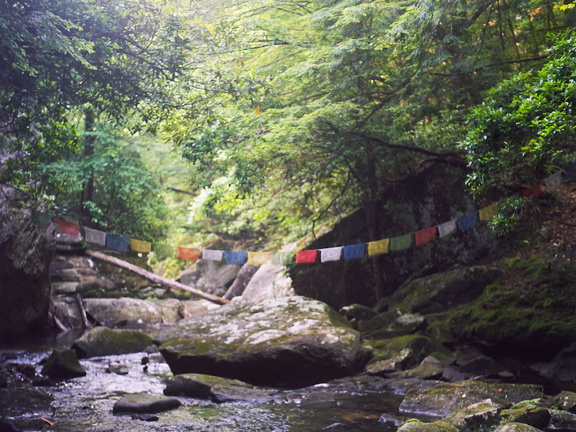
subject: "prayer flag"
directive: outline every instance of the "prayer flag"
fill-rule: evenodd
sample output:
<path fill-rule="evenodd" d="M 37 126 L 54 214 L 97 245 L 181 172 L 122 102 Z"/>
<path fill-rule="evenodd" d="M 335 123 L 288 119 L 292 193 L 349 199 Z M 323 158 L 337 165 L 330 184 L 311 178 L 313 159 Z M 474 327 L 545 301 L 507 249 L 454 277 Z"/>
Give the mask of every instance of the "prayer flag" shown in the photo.
<path fill-rule="evenodd" d="M 221 261 L 223 257 L 224 252 L 221 250 L 216 250 L 204 249 L 202 252 L 202 259 L 216 261 Z"/>
<path fill-rule="evenodd" d="M 564 172 L 565 180 L 568 182 L 576 180 L 576 161 L 572 162 L 566 166 L 563 170 Z"/>
<path fill-rule="evenodd" d="M 129 240 L 130 248 L 131 250 L 135 252 L 142 253 L 147 253 L 151 252 L 151 248 L 152 246 L 150 242 L 135 239 L 131 239 Z"/>
<path fill-rule="evenodd" d="M 490 220 L 493 216 L 497 214 L 498 210 L 498 203 L 494 203 L 490 205 L 479 210 L 479 220 L 482 221 L 486 221 Z"/>
<path fill-rule="evenodd" d="M 249 265 L 256 266 L 260 266 L 270 261 L 272 257 L 272 253 L 268 252 L 248 252 L 248 257 L 247 261 Z"/>
<path fill-rule="evenodd" d="M 370 257 L 389 253 L 389 246 L 390 240 L 388 239 L 384 239 L 382 240 L 374 241 L 370 242 L 367 244 L 368 254 Z"/>
<path fill-rule="evenodd" d="M 436 237 L 436 226 L 435 226 L 420 230 L 414 233 L 415 239 L 415 244 L 418 248 L 434 241 Z"/>
<path fill-rule="evenodd" d="M 320 262 L 336 261 L 340 260 L 342 253 L 342 247 L 331 247 L 333 248 L 328 248 L 320 249 Z"/>
<path fill-rule="evenodd" d="M 295 253 L 293 252 L 277 252 L 272 255 L 272 263 L 278 265 L 287 265 L 293 262 L 294 257 Z"/>
<path fill-rule="evenodd" d="M 106 246 L 108 249 L 115 250 L 121 252 L 127 252 L 129 245 L 129 238 L 119 235 L 108 233 L 106 233 Z"/>
<path fill-rule="evenodd" d="M 296 264 L 309 263 L 315 263 L 317 259 L 317 256 L 318 250 L 314 249 L 312 250 L 306 250 L 298 251 L 296 254 Z"/>
<path fill-rule="evenodd" d="M 159 260 L 163 260 L 167 258 L 173 258 L 175 255 L 175 249 L 171 246 L 163 244 L 154 244 L 154 245 L 153 249 Z"/>
<path fill-rule="evenodd" d="M 80 225 L 70 222 L 61 219 L 57 217 L 56 220 L 58 227 L 58 231 L 62 234 L 66 234 L 70 235 L 74 237 L 78 237 L 80 234 Z"/>
<path fill-rule="evenodd" d="M 177 258 L 187 260 L 193 261 L 197 261 L 199 259 L 200 253 L 200 249 L 195 248 L 177 247 Z"/>
<path fill-rule="evenodd" d="M 405 250 L 410 248 L 412 244 L 412 234 L 407 234 L 403 235 L 390 238 L 390 250 L 393 251 L 398 251 Z"/>
<path fill-rule="evenodd" d="M 437 225 L 439 237 L 444 237 L 456 231 L 456 219 Z"/>
<path fill-rule="evenodd" d="M 51 216 L 47 214 L 36 210 L 32 210 L 31 214 L 33 223 L 37 225 L 38 227 L 42 228 L 46 227 L 50 224 L 51 220 Z"/>
<path fill-rule="evenodd" d="M 344 246 L 343 250 L 344 258 L 345 260 L 349 260 L 360 259 L 364 257 L 364 255 L 366 247 L 366 243 L 362 243 L 360 244 L 352 245 L 348 246 Z"/>
<path fill-rule="evenodd" d="M 562 173 L 563 172 L 559 171 L 544 179 L 544 182 L 546 187 L 548 191 L 553 191 L 557 189 L 561 185 L 562 181 Z"/>
<path fill-rule="evenodd" d="M 470 213 L 463 216 L 457 219 L 457 224 L 458 228 L 462 231 L 465 231 L 470 229 L 476 226 L 477 222 L 477 211 Z"/>
<path fill-rule="evenodd" d="M 106 246 L 106 233 L 98 230 L 92 229 L 87 227 L 83 227 L 84 233 L 85 241 L 92 244 L 104 247 Z"/>
<path fill-rule="evenodd" d="M 522 196 L 529 199 L 535 199 L 539 198 L 542 194 L 542 190 L 540 186 L 541 185 L 536 185 L 525 189 L 521 192 Z"/>
<path fill-rule="evenodd" d="M 225 253 L 225 259 L 227 264 L 234 265 L 242 265 L 246 263 L 247 259 L 247 253 L 245 252 L 227 251 Z"/>

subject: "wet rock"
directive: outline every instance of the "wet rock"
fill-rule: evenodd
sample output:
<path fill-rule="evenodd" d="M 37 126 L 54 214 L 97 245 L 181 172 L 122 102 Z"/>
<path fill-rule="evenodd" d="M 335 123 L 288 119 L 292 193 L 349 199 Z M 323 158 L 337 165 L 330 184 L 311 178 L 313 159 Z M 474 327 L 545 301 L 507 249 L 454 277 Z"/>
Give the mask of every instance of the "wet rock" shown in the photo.
<path fill-rule="evenodd" d="M 420 421 L 416 420 L 410 420 L 402 425 L 398 430 L 398 432 L 459 432 L 457 428 L 451 424 L 440 421 L 438 421 L 431 423 L 424 423 Z"/>
<path fill-rule="evenodd" d="M 534 370 L 544 377 L 557 381 L 568 382 L 576 382 L 576 345 L 575 343 L 558 354 L 551 362 L 545 363 L 539 363 L 532 365 L 532 369 Z"/>
<path fill-rule="evenodd" d="M 572 431 L 576 430 L 576 414 L 570 412 L 559 410 L 553 410 L 549 413 L 551 414 L 551 419 L 549 425 L 547 429 L 551 431 Z"/>
<path fill-rule="evenodd" d="M 181 402 L 177 399 L 160 395 L 140 394 L 130 394 L 123 397 L 114 404 L 113 409 L 113 414 L 124 413 L 152 414 L 175 409 L 181 406 Z"/>
<path fill-rule="evenodd" d="M 444 421 L 456 426 L 460 432 L 472 432 L 480 430 L 486 430 L 494 426 L 500 422 L 501 418 L 499 411 L 503 404 L 494 402 L 490 399 L 485 400 L 470 405 L 465 408 L 455 411 L 445 418 Z"/>
<path fill-rule="evenodd" d="M 76 351 L 69 349 L 55 349 L 48 358 L 42 369 L 42 374 L 54 379 L 67 379 L 85 376 L 86 372 L 79 362 L 77 356 Z"/>
<path fill-rule="evenodd" d="M 138 330 L 120 329 L 113 329 L 102 327 L 98 327 L 88 331 L 80 338 L 75 341 L 72 348 L 77 351 L 80 357 L 90 357 L 114 355 L 131 353 L 144 351 L 149 346 L 153 343 L 152 338 L 148 335 Z"/>
<path fill-rule="evenodd" d="M 386 413 L 381 415 L 378 421 L 378 423 L 384 424 L 386 426 L 390 427 L 397 428 L 403 424 L 404 422 L 400 419 L 389 414 Z"/>
<path fill-rule="evenodd" d="M 238 300 L 217 309 L 198 314 L 182 321 L 157 337 L 162 343 L 160 350 L 174 374 L 189 373 L 201 373 L 237 379 L 256 385 L 299 387 L 353 374 L 363 368 L 370 356 L 370 348 L 364 345 L 358 332 L 352 329 L 346 320 L 328 306 L 320 302 L 299 297 L 287 297 L 255 303 Z"/>
<path fill-rule="evenodd" d="M 420 365 L 415 368 L 397 372 L 391 375 L 393 377 L 409 378 L 430 379 L 438 379 L 442 377 L 444 369 L 442 362 L 433 356 L 429 356 L 424 358 L 420 364 Z"/>
<path fill-rule="evenodd" d="M 431 389 L 416 389 L 408 391 L 400 407 L 400 413 L 414 415 L 423 415 L 442 418 L 457 410 L 465 408 L 471 404 L 480 402 L 490 398 L 494 404 L 500 404 L 503 408 L 520 401 L 538 398 L 542 397 L 542 387 L 537 385 L 496 383 L 487 383 L 479 381 L 464 381 L 459 383 L 449 384 L 441 384 Z"/>
<path fill-rule="evenodd" d="M 501 427 L 495 430 L 495 432 L 541 432 L 540 429 L 534 427 L 526 424 L 521 423 L 517 423 L 511 422 L 513 423 L 508 423 Z"/>
<path fill-rule="evenodd" d="M 234 402 L 241 401 L 255 403 L 264 403 L 276 401 L 275 393 L 263 388 L 258 388 L 244 382 L 225 378 L 199 374 L 182 374 L 168 379 L 166 388 L 164 394 L 170 396 L 183 396 L 201 399 L 206 399 L 217 403 Z"/>

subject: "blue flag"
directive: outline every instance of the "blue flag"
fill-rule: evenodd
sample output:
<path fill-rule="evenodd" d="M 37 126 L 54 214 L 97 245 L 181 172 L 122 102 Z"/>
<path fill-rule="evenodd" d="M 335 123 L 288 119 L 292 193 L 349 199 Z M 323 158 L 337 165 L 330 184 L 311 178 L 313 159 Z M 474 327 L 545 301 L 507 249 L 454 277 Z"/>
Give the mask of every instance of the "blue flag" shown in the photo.
<path fill-rule="evenodd" d="M 465 231 L 470 229 L 476 226 L 478 218 L 477 215 L 477 211 L 470 213 L 463 216 L 457 219 L 457 224 L 458 228 L 462 231 Z"/>
<path fill-rule="evenodd" d="M 346 260 L 360 259 L 364 257 L 364 255 L 366 246 L 365 242 L 361 244 L 352 245 L 348 246 L 344 246 L 343 251 L 345 261 Z"/>
<path fill-rule="evenodd" d="M 107 248 L 121 252 L 128 252 L 129 248 L 129 238 L 119 235 L 108 233 L 106 233 L 106 244 Z"/>
<path fill-rule="evenodd" d="M 225 259 L 227 264 L 233 264 L 242 265 L 246 263 L 247 259 L 247 252 L 242 252 L 226 251 L 225 254 Z"/>

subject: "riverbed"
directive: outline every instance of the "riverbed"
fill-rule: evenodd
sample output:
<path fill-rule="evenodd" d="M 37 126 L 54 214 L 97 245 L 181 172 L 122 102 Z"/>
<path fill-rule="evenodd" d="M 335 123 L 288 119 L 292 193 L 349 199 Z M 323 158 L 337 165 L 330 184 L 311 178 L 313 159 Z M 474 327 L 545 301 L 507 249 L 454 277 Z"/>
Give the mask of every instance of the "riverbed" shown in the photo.
<path fill-rule="evenodd" d="M 135 353 L 131 354 L 82 359 L 81 363 L 87 372 L 87 376 L 40 386 L 30 384 L 24 376 L 19 380 L 16 373 L 6 389 L 0 389 L 0 418 L 10 421 L 20 430 L 33 431 L 47 430 L 73 432 L 83 431 L 98 432 L 121 431 L 143 432 L 156 431 L 254 432 L 313 431 L 394 431 L 403 419 L 397 412 L 404 392 L 415 384 L 365 375 L 347 378 L 296 390 L 262 389 L 273 396 L 273 401 L 262 402 L 246 401 L 217 404 L 209 401 L 183 397 L 178 398 L 182 404 L 180 408 L 148 416 L 114 415 L 112 411 L 114 404 L 123 396 L 130 393 L 163 394 L 166 379 L 173 375 L 159 353 Z M 60 339 L 50 346 L 45 344 L 0 349 L 0 364 L 13 370 L 27 369 L 22 365 L 32 365 L 36 374 L 40 374 L 42 360 L 48 356 L 54 346 L 67 346 L 67 339 Z"/>

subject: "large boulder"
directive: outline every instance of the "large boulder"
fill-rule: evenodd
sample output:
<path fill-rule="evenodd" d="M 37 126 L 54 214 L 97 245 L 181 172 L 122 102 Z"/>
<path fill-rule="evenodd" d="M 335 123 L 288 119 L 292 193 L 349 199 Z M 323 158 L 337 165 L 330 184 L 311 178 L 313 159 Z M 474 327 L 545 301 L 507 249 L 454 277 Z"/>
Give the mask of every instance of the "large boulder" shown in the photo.
<path fill-rule="evenodd" d="M 75 341 L 72 347 L 78 354 L 82 358 L 125 354 L 138 352 L 142 352 L 152 344 L 152 338 L 148 335 L 138 330 L 118 329 L 111 329 L 103 327 L 98 327 L 88 331 Z"/>
<path fill-rule="evenodd" d="M 50 228 L 46 226 L 41 227 L 33 222 L 30 211 L 25 208 L 12 206 L 14 202 L 24 202 L 26 196 L 8 187 L 3 187 L 0 194 L 0 341 L 19 337 L 45 328 L 48 316 L 50 293 L 50 278 L 49 267 L 53 253 L 52 232 Z"/>
<path fill-rule="evenodd" d="M 248 283 L 242 295 L 242 298 L 249 301 L 259 301 L 267 299 L 271 299 L 293 295 L 294 291 L 292 287 L 292 281 L 286 274 L 286 266 L 270 263 L 266 263 L 259 268 Z"/>
<path fill-rule="evenodd" d="M 361 370 L 369 359 L 371 350 L 363 344 L 360 334 L 351 328 L 346 320 L 324 303 L 299 297 L 286 297 L 255 303 L 239 300 L 217 309 L 201 313 L 182 321 L 159 337 L 161 343 L 160 350 L 174 374 L 199 373 L 238 379 L 252 384 L 296 388 L 352 374 Z"/>

